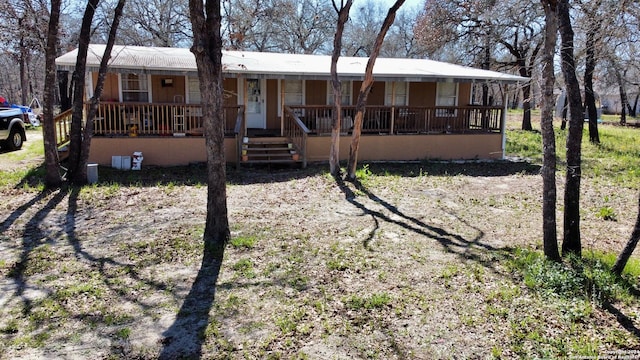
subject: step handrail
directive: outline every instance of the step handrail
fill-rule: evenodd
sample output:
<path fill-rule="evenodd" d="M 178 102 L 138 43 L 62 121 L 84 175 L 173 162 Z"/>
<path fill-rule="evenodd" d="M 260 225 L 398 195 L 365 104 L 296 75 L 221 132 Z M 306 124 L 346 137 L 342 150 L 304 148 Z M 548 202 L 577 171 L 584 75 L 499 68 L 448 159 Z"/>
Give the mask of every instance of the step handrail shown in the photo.
<path fill-rule="evenodd" d="M 306 125 L 302 122 L 298 116 L 289 106 L 285 106 L 284 109 L 283 134 L 291 140 L 296 151 L 299 152 L 302 158 L 302 165 L 304 169 L 307 165 L 307 153 L 306 149 L 308 136 L 310 132 Z"/>

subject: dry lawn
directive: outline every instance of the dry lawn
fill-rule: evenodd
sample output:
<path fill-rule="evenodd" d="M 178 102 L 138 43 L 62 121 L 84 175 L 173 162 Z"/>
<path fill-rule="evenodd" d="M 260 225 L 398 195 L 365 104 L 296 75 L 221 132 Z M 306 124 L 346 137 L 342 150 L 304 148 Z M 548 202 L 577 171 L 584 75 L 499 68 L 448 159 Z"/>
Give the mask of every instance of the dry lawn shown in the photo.
<path fill-rule="evenodd" d="M 554 358 L 622 351 L 628 355 L 640 347 L 640 309 L 637 299 L 604 305 L 579 298 L 568 302 L 553 294 L 542 294 L 527 286 L 512 264 L 519 248 L 541 248 L 541 183 L 538 166 L 515 162 L 457 164 L 433 163 L 369 166 L 360 175 L 361 185 L 337 184 L 322 164 L 305 170 L 285 168 L 229 170 L 228 203 L 232 240 L 228 247 L 213 299 L 201 295 L 212 294 L 211 275 L 201 270 L 202 237 L 206 208 L 206 191 L 202 166 L 123 173 L 100 167 L 100 185 L 42 193 L 30 187 L 8 187 L 1 189 L 0 222 L 0 359 L 204 358 L 209 359 L 295 358 L 300 359 L 345 359 Z M 631 232 L 637 209 L 637 191 L 583 180 L 582 225 L 584 250 L 619 251 Z M 606 205 L 616 209 L 617 222 L 597 218 L 597 210 Z"/>

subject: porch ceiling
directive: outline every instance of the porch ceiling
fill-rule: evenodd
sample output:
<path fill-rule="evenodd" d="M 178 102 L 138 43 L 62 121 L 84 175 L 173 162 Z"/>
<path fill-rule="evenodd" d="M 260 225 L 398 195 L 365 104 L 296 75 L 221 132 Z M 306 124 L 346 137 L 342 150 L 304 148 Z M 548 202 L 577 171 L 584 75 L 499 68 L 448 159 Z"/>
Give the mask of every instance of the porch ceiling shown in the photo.
<path fill-rule="evenodd" d="M 249 76 L 253 77 L 279 79 L 306 79 L 329 80 L 331 57 L 326 55 L 314 55 L 248 52 L 242 51 L 223 51 L 223 73 L 229 77 Z M 439 82 L 494 82 L 507 83 L 528 82 L 529 78 L 424 59 L 378 58 L 374 68 L 374 75 L 377 80 L 396 81 Z M 110 70 L 116 72 L 159 74 L 196 74 L 197 70 L 194 56 L 187 48 L 169 48 L 126 46 L 114 46 L 111 57 Z M 358 57 L 341 57 L 338 64 L 338 72 L 344 80 L 359 80 L 363 79 L 368 58 Z M 105 45 L 91 44 L 86 62 L 88 71 L 97 71 Z M 72 70 L 75 66 L 77 49 L 57 58 L 56 63 L 59 69 Z"/>

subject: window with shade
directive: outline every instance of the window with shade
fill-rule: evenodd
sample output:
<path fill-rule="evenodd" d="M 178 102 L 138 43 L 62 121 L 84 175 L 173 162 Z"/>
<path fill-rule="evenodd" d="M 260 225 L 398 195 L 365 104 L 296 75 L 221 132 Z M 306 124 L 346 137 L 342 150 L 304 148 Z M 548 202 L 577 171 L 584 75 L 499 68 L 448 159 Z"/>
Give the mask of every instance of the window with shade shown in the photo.
<path fill-rule="evenodd" d="M 457 106 L 458 102 L 458 83 L 437 83 L 436 100 L 436 107 L 453 107 Z M 456 109 L 436 109 L 436 116 L 456 116 Z"/>
<path fill-rule="evenodd" d="M 199 83 L 199 79 L 194 77 L 189 77 L 188 80 L 188 103 L 193 104 L 200 104 L 201 102 L 201 96 Z"/>
<path fill-rule="evenodd" d="M 408 98 L 408 83 L 404 82 L 387 82 L 385 88 L 385 105 L 388 106 L 394 105 L 399 106 L 404 106 L 408 104 L 407 100 Z"/>
<path fill-rule="evenodd" d="M 351 105 L 351 101 L 352 85 L 351 81 L 341 81 L 341 92 L 342 94 L 341 99 L 342 105 Z M 327 85 L 328 92 L 327 99 L 327 105 L 334 105 L 333 92 L 333 87 L 330 80 Z"/>
<path fill-rule="evenodd" d="M 122 97 L 124 102 L 149 102 L 149 93 L 148 80 L 147 75 L 143 74 L 122 74 Z"/>

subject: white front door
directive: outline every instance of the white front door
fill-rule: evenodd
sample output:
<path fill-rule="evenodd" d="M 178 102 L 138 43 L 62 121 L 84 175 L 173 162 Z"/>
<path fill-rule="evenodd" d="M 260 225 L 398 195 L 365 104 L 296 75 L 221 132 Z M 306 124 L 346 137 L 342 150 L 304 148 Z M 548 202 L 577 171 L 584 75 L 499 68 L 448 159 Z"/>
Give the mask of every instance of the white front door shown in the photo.
<path fill-rule="evenodd" d="M 253 128 L 266 129 L 266 104 L 265 99 L 266 95 L 265 86 L 265 79 L 253 79 L 249 78 L 244 81 L 246 81 L 246 88 L 243 83 L 241 88 L 246 89 L 246 106 L 245 110 L 246 120 L 246 128 Z M 244 99 L 242 99 L 243 103 Z"/>

